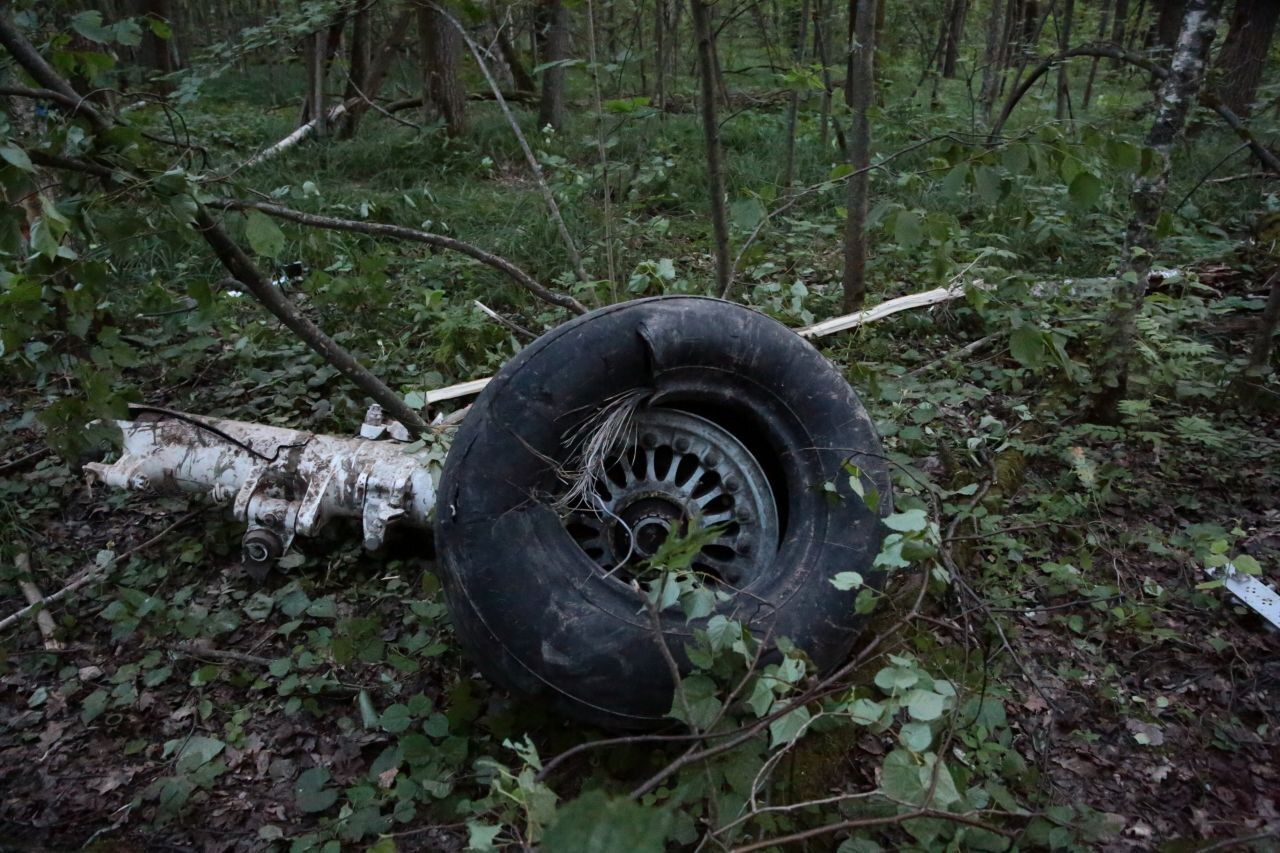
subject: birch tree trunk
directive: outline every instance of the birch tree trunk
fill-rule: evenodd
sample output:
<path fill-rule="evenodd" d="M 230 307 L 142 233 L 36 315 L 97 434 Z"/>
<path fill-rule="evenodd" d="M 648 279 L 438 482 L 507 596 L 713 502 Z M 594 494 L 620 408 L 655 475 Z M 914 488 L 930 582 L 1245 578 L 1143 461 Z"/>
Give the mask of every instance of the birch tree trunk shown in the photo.
<path fill-rule="evenodd" d="M 732 275 L 721 144 L 716 105 L 717 95 L 716 88 L 717 74 L 713 32 L 708 4 L 703 0 L 691 0 L 691 14 L 697 50 L 701 116 L 706 150 L 709 196 L 709 208 L 713 233 L 717 291 L 723 299 L 732 287 Z"/>
<path fill-rule="evenodd" d="M 1186 119 L 1200 92 L 1211 45 L 1216 33 L 1220 0 L 1187 0 L 1185 17 L 1175 47 L 1169 74 L 1159 88 L 1157 113 L 1145 144 L 1155 152 L 1159 166 L 1153 176 L 1141 175 L 1135 180 L 1130 197 L 1131 214 L 1126 233 L 1129 262 L 1118 286 L 1108 325 L 1112 331 L 1102 350 L 1096 372 L 1100 388 L 1092 403 L 1090 416 L 1098 423 L 1114 423 L 1118 418 L 1118 403 L 1125 398 L 1128 388 L 1129 364 L 1133 353 L 1137 318 L 1143 306 L 1155 243 L 1154 234 L 1168 186 L 1173 145 L 1185 130 Z"/>
<path fill-rule="evenodd" d="M 846 84 L 852 92 L 852 122 L 850 140 L 851 164 L 855 171 L 848 181 L 848 205 L 845 235 L 842 308 L 846 313 L 858 310 L 865 300 L 867 243 L 866 226 L 869 190 L 870 128 L 867 112 L 873 98 L 874 76 L 873 64 L 876 10 L 876 0 L 858 0 L 854 44 L 850 46 L 853 71 Z"/>

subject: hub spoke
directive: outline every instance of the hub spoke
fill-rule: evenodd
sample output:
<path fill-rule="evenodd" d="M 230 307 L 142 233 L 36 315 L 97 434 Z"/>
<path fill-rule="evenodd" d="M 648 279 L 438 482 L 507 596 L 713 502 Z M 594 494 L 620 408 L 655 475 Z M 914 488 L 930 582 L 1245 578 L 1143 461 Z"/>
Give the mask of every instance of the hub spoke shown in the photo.
<path fill-rule="evenodd" d="M 632 443 L 607 460 L 601 480 L 595 485 L 603 509 L 576 512 L 565 520 L 566 527 L 580 547 L 601 567 L 610 571 L 625 558 L 624 575 L 651 558 L 671 535 L 684 535 L 695 522 L 705 527 L 726 524 L 732 532 L 722 532 L 694 558 L 692 568 L 732 587 L 741 587 L 768 570 L 779 539 L 777 509 L 770 484 L 757 460 L 728 430 L 709 420 L 679 410 L 656 408 L 638 412 Z"/>

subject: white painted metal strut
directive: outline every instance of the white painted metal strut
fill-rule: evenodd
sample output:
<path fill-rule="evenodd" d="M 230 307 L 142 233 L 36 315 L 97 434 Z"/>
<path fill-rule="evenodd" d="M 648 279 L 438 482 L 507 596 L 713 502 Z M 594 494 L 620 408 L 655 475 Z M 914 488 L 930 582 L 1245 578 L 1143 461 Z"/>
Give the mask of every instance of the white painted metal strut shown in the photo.
<path fill-rule="evenodd" d="M 359 437 L 349 438 L 224 419 L 201 417 L 149 408 L 137 420 L 116 422 L 123 435 L 123 454 L 115 463 L 85 465 L 91 476 L 112 487 L 164 493 L 207 493 L 215 502 L 231 504 L 233 516 L 246 523 L 245 563 L 265 565 L 288 549 L 295 535 L 312 536 L 333 516 L 362 519 L 364 547 L 376 550 L 383 542 L 389 525 L 398 524 L 427 528 L 435 502 L 434 478 L 439 465 L 422 446 L 375 438 L 399 434 L 399 424 L 382 420 L 380 408 L 373 407 Z"/>

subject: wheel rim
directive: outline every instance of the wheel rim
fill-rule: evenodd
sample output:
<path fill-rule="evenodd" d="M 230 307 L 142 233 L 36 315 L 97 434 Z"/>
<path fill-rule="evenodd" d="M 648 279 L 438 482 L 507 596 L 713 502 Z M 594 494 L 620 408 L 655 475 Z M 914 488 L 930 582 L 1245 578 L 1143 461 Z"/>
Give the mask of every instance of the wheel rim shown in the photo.
<path fill-rule="evenodd" d="M 761 464 L 734 435 L 714 421 L 677 409 L 654 407 L 637 411 L 630 441 L 605 461 L 604 473 L 595 479 L 595 507 L 576 510 L 566 518 L 566 528 L 585 553 L 608 574 L 628 578 L 653 556 L 671 534 L 685 535 L 695 521 L 705 528 L 717 527 L 717 535 L 693 558 L 691 568 L 711 581 L 730 587 L 743 587 L 758 577 L 770 566 L 779 544 L 779 522 L 774 492 Z"/>

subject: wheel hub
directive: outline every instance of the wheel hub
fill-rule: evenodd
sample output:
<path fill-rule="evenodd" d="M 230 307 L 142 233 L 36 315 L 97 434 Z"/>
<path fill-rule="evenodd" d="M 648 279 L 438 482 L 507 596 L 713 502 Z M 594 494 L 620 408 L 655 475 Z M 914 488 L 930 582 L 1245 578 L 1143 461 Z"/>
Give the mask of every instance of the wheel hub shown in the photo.
<path fill-rule="evenodd" d="M 691 567 L 707 579 L 733 587 L 743 587 L 768 567 L 777 551 L 779 536 L 778 513 L 772 489 L 760 463 L 732 433 L 708 419 L 676 409 L 650 408 L 637 412 L 631 441 L 606 460 L 603 474 L 594 481 L 594 508 L 574 511 L 566 518 L 566 527 L 587 555 L 606 571 L 630 573 L 652 558 L 671 535 L 684 536 L 694 527 L 714 528 L 717 534 L 693 558 Z"/>

